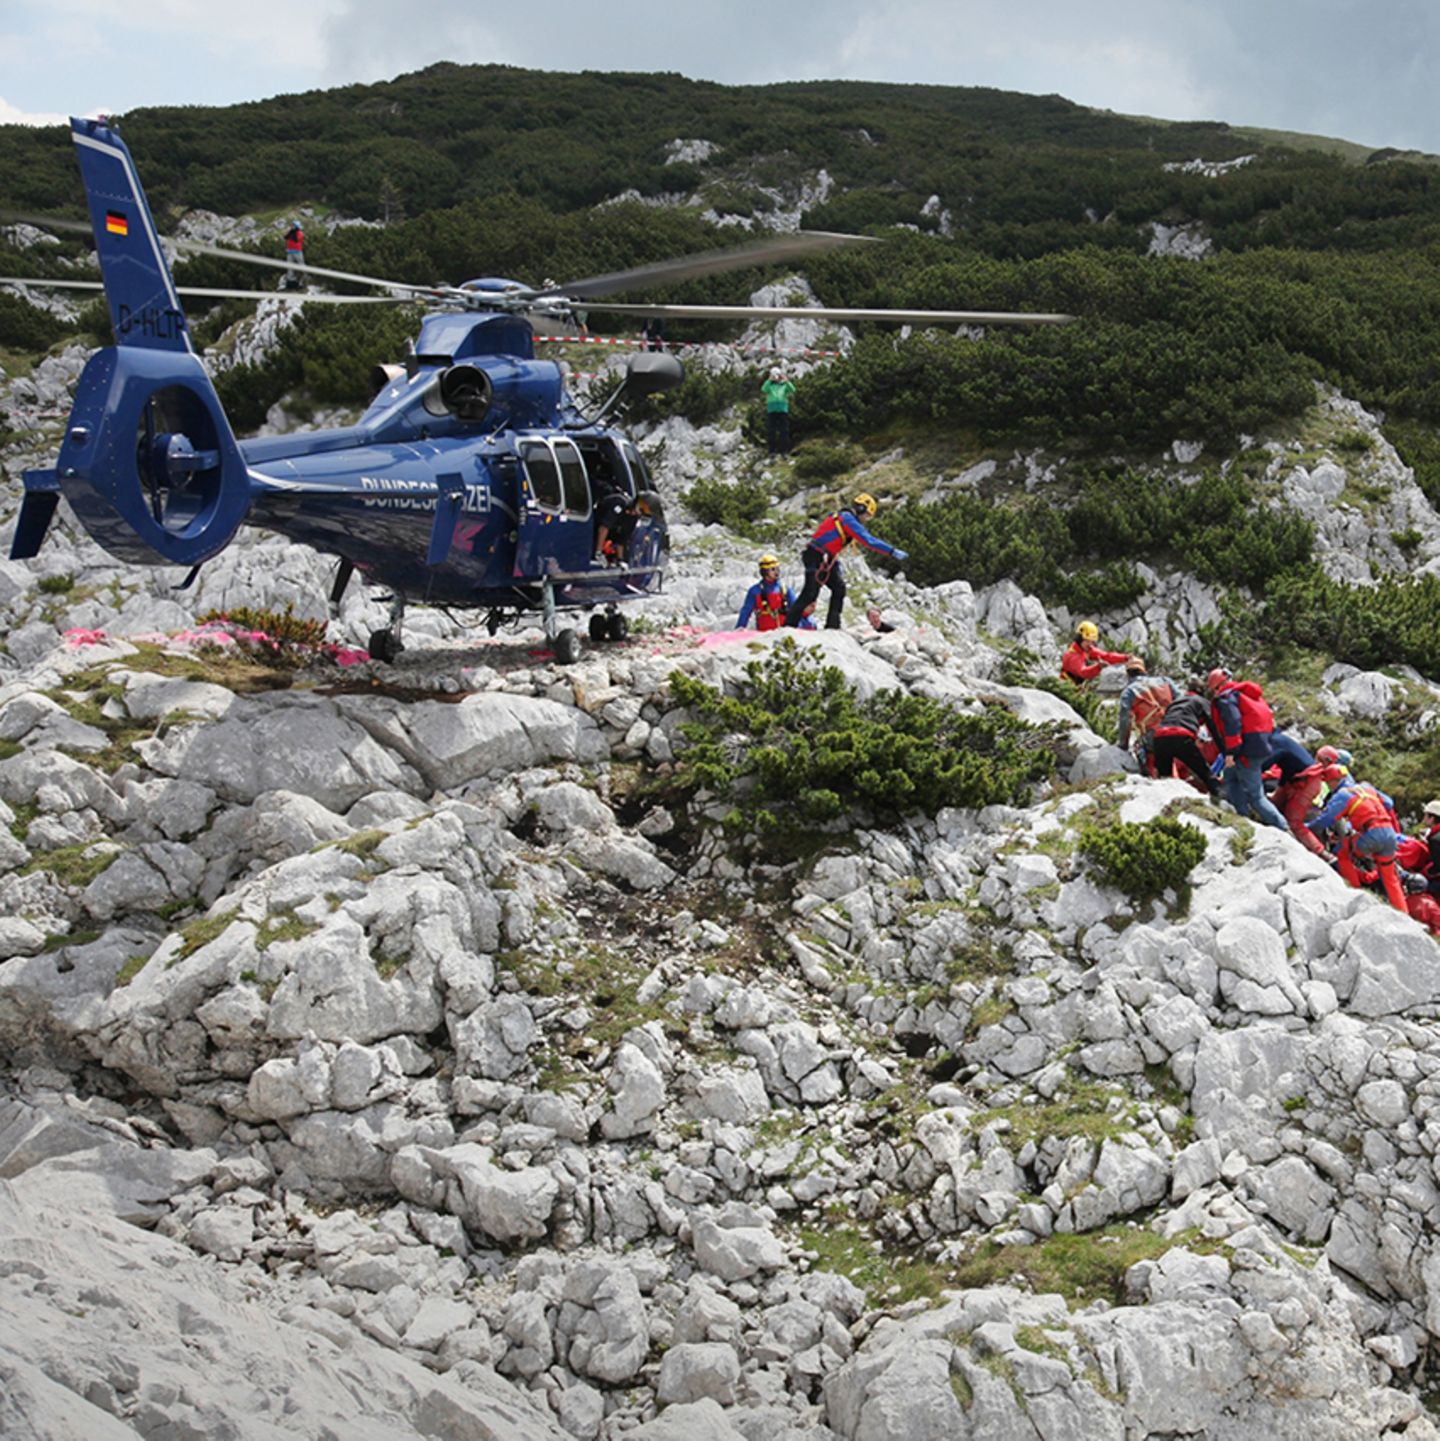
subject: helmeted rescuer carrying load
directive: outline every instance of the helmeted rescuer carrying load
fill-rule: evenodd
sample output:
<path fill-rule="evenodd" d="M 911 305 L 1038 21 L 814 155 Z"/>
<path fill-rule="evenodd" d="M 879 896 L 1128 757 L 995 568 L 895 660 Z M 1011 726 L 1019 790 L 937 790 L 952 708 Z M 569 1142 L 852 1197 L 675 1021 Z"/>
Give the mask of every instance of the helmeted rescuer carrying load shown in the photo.
<path fill-rule="evenodd" d="M 1181 693 L 1180 687 L 1166 677 L 1150 674 L 1144 658 L 1130 657 L 1125 664 L 1127 683 L 1120 697 L 1118 722 L 1117 743 L 1121 749 L 1130 749 L 1132 739 L 1138 740 L 1143 750 L 1147 746 L 1149 734 L 1159 723 L 1167 708 Z"/>
<path fill-rule="evenodd" d="M 819 525 L 802 553 L 805 577 L 801 591 L 787 613 L 786 625 L 796 626 L 818 598 L 822 586 L 830 589 L 826 629 L 839 629 L 846 590 L 840 557 L 842 551 L 852 542 L 901 562 L 908 558 L 908 552 L 894 547 L 869 533 L 862 519 L 873 520 L 879 505 L 871 494 L 862 492 L 855 497 L 850 506 L 830 515 Z"/>
<path fill-rule="evenodd" d="M 1062 656 L 1061 675 L 1078 685 L 1093 679 L 1108 665 L 1122 664 L 1132 658 L 1126 653 L 1103 650 L 1098 646 L 1099 631 L 1096 623 L 1086 620 L 1078 624 L 1071 642 Z"/>

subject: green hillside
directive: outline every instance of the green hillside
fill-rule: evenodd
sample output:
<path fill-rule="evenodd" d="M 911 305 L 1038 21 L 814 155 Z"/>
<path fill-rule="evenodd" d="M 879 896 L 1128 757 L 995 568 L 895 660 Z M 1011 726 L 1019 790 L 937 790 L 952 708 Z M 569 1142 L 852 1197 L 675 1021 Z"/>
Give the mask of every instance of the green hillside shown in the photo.
<path fill-rule="evenodd" d="M 191 207 L 272 219 L 306 204 L 387 223 L 311 236 L 312 263 L 425 283 L 507 273 L 529 280 L 600 273 L 746 238 L 744 229 L 715 227 L 716 214 L 760 223 L 785 211 L 809 227 L 873 234 L 887 243 L 809 261 L 804 269 L 822 299 L 844 305 L 1063 310 L 1079 317 L 1070 327 L 972 337 L 862 327 L 852 356 L 802 379 L 796 401 L 813 443 L 854 458 L 921 435 L 954 460 L 1039 445 L 1090 468 L 1075 493 L 1093 508 L 1134 488 L 1173 440 L 1203 441 L 1215 465 L 1242 460 L 1247 437 L 1293 433 L 1323 381 L 1378 412 L 1433 501 L 1440 498 L 1440 173 L 1428 158 L 1211 123 L 1178 124 L 1087 109 L 1065 100 L 973 88 L 822 82 L 732 88 L 664 74 L 559 74 L 443 64 L 395 80 L 227 107 L 137 109 L 121 122 L 163 226 Z M 371 363 L 397 355 L 411 318 L 307 314 L 265 366 L 230 372 L 220 383 L 242 429 L 295 389 L 322 403 L 360 403 Z M 8 128 L 0 152 L 0 209 L 81 213 L 68 134 Z M 1076 567 L 1080 580 L 1050 590 L 1074 600 L 1133 594 L 1132 563 L 1147 551 L 1124 506 L 1105 512 L 1112 536 L 1071 514 L 1045 559 Z M 1312 565 L 1306 535 L 1238 537 L 1209 567 L 1215 580 L 1264 590 Z M 0 352 L 32 354 L 86 330 L 103 339 L 104 311 L 95 305 L 71 328 L 0 295 Z M 1004 552 L 972 515 L 954 520 L 969 537 L 928 559 L 933 580 Z M 0 230 L 0 272 L 60 274 L 84 247 L 16 250 Z M 663 404 L 700 419 L 747 393 L 699 376 Z M 746 272 L 686 284 L 683 299 L 735 303 L 774 273 Z M 255 284 L 245 268 L 207 258 L 180 267 L 188 284 Z M 1440 637 L 1427 622 L 1407 640 L 1407 657 L 1440 675 Z M 1150 253 L 1157 226 L 1206 246 L 1201 261 Z M 1289 619 L 1339 603 L 1331 593 L 1291 586 Z M 727 338 L 738 326 L 676 324 L 671 340 Z M 211 336 L 236 313 L 233 305 L 197 322 Z M 672 164 L 676 141 L 704 141 L 686 161 Z M 1045 529 L 1018 514 L 1032 548 Z"/>

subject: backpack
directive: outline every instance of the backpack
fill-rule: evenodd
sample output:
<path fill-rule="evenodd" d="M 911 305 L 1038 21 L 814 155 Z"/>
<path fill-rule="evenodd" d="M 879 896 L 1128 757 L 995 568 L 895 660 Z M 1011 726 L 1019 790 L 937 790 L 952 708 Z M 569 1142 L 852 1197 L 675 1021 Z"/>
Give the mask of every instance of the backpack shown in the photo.
<path fill-rule="evenodd" d="M 1155 680 L 1136 693 L 1130 711 L 1132 729 L 1142 737 L 1147 735 L 1159 725 L 1166 711 L 1176 698 L 1173 687 L 1167 682 Z"/>

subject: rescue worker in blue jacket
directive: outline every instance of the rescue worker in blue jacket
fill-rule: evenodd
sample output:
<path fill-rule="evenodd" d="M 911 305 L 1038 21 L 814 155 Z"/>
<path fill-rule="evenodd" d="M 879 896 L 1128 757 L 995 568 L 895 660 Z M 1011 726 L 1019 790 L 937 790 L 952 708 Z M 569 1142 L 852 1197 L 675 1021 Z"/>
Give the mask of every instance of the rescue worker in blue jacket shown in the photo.
<path fill-rule="evenodd" d="M 863 492 L 856 496 L 849 506 L 827 517 L 814 532 L 802 555 L 805 572 L 803 587 L 787 613 L 786 625 L 796 626 L 815 604 L 822 586 L 830 589 L 826 629 L 840 629 L 846 589 L 840 557 L 842 551 L 853 542 L 903 563 L 909 554 L 868 533 L 864 521 L 873 520 L 878 508 L 875 497 Z"/>
<path fill-rule="evenodd" d="M 1224 756 L 1224 783 L 1226 798 L 1238 812 L 1281 830 L 1289 830 L 1285 817 L 1264 793 L 1263 773 L 1269 756 L 1275 721 L 1259 685 L 1252 681 L 1235 682 L 1228 670 L 1216 667 L 1207 676 L 1206 691 L 1211 700 L 1212 732 Z"/>
<path fill-rule="evenodd" d="M 788 611 L 794 601 L 793 593 L 780 582 L 780 561 L 776 555 L 768 553 L 759 558 L 760 580 L 748 590 L 734 629 L 747 629 L 753 615 L 758 631 L 768 631 L 785 626 Z M 814 629 L 813 621 L 807 615 L 800 620 L 800 628 Z"/>

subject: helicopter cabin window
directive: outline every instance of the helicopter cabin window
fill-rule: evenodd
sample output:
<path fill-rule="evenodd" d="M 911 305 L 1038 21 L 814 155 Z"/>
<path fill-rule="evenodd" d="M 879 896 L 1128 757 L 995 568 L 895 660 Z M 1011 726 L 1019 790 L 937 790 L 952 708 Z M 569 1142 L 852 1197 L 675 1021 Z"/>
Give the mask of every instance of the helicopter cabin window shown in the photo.
<path fill-rule="evenodd" d="M 653 485 L 644 461 L 638 450 L 633 443 L 627 440 L 622 445 L 622 450 L 630 471 L 634 493 L 653 489 Z"/>
<path fill-rule="evenodd" d="M 590 489 L 584 461 L 573 443 L 567 440 L 552 441 L 555 457 L 559 465 L 566 513 L 579 517 L 587 516 L 590 512 Z"/>
<path fill-rule="evenodd" d="M 577 440 L 590 478 L 592 492 L 596 505 L 603 498 L 617 492 L 627 497 L 633 496 L 636 491 L 619 448 L 614 441 L 604 437 L 585 437 Z"/>
<path fill-rule="evenodd" d="M 521 458 L 531 493 L 542 509 L 556 511 L 562 507 L 562 497 L 560 475 L 549 446 L 543 441 L 529 441 L 521 444 L 520 449 Z"/>

